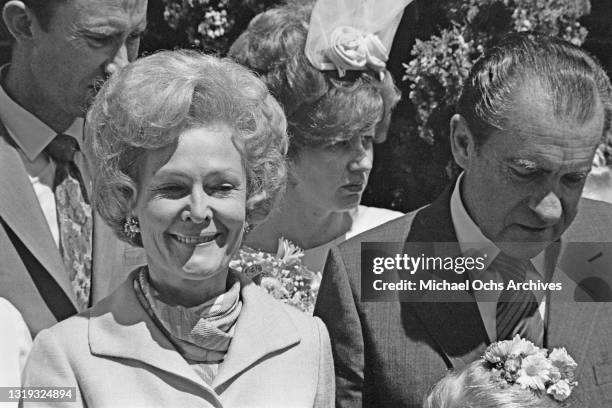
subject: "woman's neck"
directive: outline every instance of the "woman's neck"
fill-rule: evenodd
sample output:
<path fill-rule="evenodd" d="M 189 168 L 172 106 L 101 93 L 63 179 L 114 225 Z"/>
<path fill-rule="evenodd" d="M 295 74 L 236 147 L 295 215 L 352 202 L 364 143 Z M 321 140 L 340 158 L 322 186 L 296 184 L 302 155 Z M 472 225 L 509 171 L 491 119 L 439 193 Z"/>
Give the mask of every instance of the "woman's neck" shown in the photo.
<path fill-rule="evenodd" d="M 310 249 L 325 244 L 343 235 L 352 227 L 352 211 L 330 211 L 314 205 L 293 199 L 293 195 L 289 189 L 278 206 L 263 223 L 250 232 L 245 241 L 248 246 L 268 252 L 276 252 L 278 244 L 278 238 L 283 237 L 291 241 L 303 249 Z"/>

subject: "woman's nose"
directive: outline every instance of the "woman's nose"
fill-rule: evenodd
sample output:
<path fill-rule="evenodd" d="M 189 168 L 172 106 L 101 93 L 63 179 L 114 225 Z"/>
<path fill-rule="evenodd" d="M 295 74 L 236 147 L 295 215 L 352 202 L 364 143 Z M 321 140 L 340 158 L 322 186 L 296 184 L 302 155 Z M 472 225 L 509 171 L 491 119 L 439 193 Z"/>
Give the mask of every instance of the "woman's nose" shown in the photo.
<path fill-rule="evenodd" d="M 186 207 L 181 214 L 182 221 L 189 221 L 198 224 L 210 222 L 212 218 L 212 211 L 207 195 L 204 193 L 193 193 L 190 198 L 189 204 Z"/>

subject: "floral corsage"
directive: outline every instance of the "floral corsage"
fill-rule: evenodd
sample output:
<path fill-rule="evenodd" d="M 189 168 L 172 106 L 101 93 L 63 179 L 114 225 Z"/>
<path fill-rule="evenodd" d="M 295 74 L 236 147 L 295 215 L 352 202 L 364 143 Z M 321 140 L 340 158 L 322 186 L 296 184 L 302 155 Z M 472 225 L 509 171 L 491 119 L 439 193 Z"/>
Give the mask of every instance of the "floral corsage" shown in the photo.
<path fill-rule="evenodd" d="M 288 240 L 281 237 L 279 240 L 277 254 L 272 254 L 243 246 L 234 260 L 230 263 L 230 267 L 247 275 L 274 297 L 303 311 L 312 314 L 321 279 L 321 273 L 311 271 L 303 265 L 302 258 L 304 254 L 303 250 Z"/>
<path fill-rule="evenodd" d="M 545 392 L 557 401 L 565 401 L 569 396 L 577 383 L 574 379 L 574 374 L 577 364 L 564 348 L 555 348 L 549 353 L 547 349 L 537 347 L 531 342 L 516 335 L 513 340 L 500 341 L 490 345 L 484 353 L 483 362 L 493 371 L 494 379 L 503 384 L 518 385 L 524 389 L 529 389 L 538 394 Z"/>

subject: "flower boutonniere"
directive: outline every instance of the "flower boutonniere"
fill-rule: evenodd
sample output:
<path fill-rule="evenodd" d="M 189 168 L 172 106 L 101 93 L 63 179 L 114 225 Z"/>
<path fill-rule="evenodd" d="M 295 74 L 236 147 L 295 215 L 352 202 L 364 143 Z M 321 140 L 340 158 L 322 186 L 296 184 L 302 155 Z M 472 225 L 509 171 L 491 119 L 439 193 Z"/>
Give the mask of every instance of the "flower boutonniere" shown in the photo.
<path fill-rule="evenodd" d="M 278 249 L 276 254 L 256 250 L 249 247 L 243 246 L 231 262 L 230 267 L 245 274 L 267 291 L 270 295 L 307 313 L 312 314 L 321 279 L 321 273 L 310 271 L 302 262 L 304 251 L 290 241 L 281 237 L 278 241 Z"/>

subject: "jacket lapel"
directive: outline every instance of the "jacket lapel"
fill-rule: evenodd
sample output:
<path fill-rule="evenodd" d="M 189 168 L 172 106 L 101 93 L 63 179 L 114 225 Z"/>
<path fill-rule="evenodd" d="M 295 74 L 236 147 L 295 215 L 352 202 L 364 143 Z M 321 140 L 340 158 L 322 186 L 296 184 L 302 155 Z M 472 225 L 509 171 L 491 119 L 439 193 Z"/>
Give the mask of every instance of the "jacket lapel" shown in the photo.
<path fill-rule="evenodd" d="M 459 368 L 481 356 L 489 341 L 476 301 L 472 294 L 466 291 L 453 294 L 459 297 L 456 302 L 407 303 L 402 305 L 403 313 L 415 313 L 431 337 L 437 344 L 444 356 L 449 367 Z M 460 253 L 455 232 L 450 214 L 450 199 L 453 182 L 437 200 L 417 213 L 414 219 L 407 241 L 412 242 L 420 242 L 427 246 L 431 243 L 450 243 L 446 247 L 445 253 L 437 255 L 449 255 L 448 249 L 453 253 Z M 445 279 L 450 282 L 463 282 L 465 278 L 458 274 L 447 274 Z M 432 249 L 434 256 L 437 249 Z"/>
<path fill-rule="evenodd" d="M 241 282 L 241 298 L 243 303 L 241 312 L 236 324 L 235 333 L 223 363 L 219 366 L 219 371 L 212 384 L 216 390 L 222 391 L 232 379 L 267 356 L 291 347 L 299 343 L 301 339 L 295 326 L 285 310 L 279 303 L 264 292 L 247 278 L 236 273 Z"/>
<path fill-rule="evenodd" d="M 54 241 L 18 152 L 8 141 L 7 130 L 0 124 L 0 174 L 7 175 L 6 177 L 0 177 L 0 189 L 3 193 L 0 197 L 0 216 L 44 267 L 60 286 L 76 308 L 76 299 L 59 251 Z"/>
<path fill-rule="evenodd" d="M 134 293 L 132 275 L 110 296 L 99 302 L 91 311 L 89 326 L 89 341 L 92 354 L 136 360 L 165 372 L 182 377 L 199 386 L 203 392 L 214 395 L 213 391 L 194 371 L 150 318 L 141 306 Z M 290 318 L 280 305 L 257 287 L 247 278 L 240 276 L 241 286 L 241 297 L 243 304 L 232 341 L 212 385 L 219 395 L 229 381 L 268 355 L 293 346 L 301 342 L 298 332 Z"/>
<path fill-rule="evenodd" d="M 88 333 L 91 353 L 94 355 L 116 357 L 132 360 L 136 360 L 174 375 L 180 376 L 194 383 L 210 392 L 211 390 L 188 364 L 150 318 L 138 301 L 133 289 L 132 274 L 112 295 L 99 302 L 91 311 Z"/>

